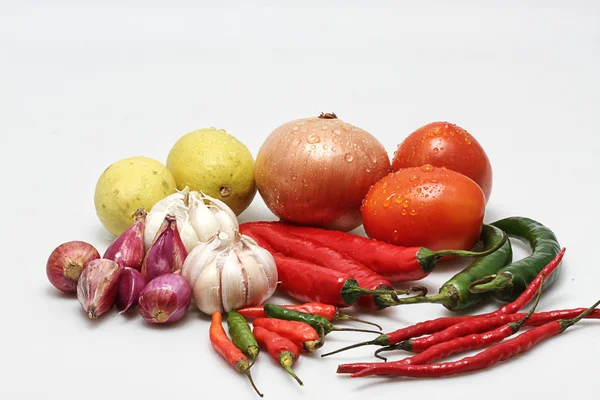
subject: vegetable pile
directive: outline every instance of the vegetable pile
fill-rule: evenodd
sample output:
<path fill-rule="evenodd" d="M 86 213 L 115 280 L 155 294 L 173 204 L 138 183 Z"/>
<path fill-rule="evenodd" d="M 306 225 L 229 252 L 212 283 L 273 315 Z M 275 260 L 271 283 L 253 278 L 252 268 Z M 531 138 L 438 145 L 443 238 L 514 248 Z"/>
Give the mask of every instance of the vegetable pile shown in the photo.
<path fill-rule="evenodd" d="M 162 325 L 180 322 L 188 313 L 199 311 L 211 317 L 209 330 L 212 347 L 234 370 L 246 376 L 257 394 L 263 397 L 249 372 L 264 352 L 298 384 L 305 385 L 293 370 L 303 354 L 321 352 L 329 334 L 351 331 L 377 335 L 372 339 L 321 354 L 322 358 L 363 346 L 379 346 L 374 355 L 380 362 L 339 364 L 337 373 L 359 377 L 378 375 L 389 377 L 437 377 L 485 369 L 512 358 L 561 333 L 584 318 L 600 319 L 599 301 L 591 307 L 537 311 L 538 300 L 558 280 L 566 250 L 550 228 L 530 217 L 510 216 L 491 223 L 483 222 L 492 189 L 492 167 L 482 145 L 464 129 L 446 122 L 434 122 L 417 129 L 399 145 L 391 161 L 376 137 L 330 113 L 318 117 L 297 119 L 277 127 L 265 141 L 254 164 L 247 147 L 224 131 L 212 128 L 191 132 L 180 139 L 169 154 L 168 166 L 139 156 L 114 163 L 99 177 L 94 204 L 100 221 L 115 237 L 102 255 L 92 244 L 75 240 L 57 246 L 48 257 L 46 271 L 49 282 L 62 292 L 75 294 L 86 316 L 96 320 L 116 308 L 120 314 L 136 312 L 149 324 Z M 459 315 L 418 322 L 385 334 L 379 324 L 353 316 L 347 309 L 379 310 L 425 303 L 438 304 Z M 421 283 L 447 259 L 469 260 L 432 295 Z M 252 202 L 256 190 L 279 220 L 238 223 L 237 216 Z M 518 240 L 530 246 L 530 255 L 515 261 L 510 240 Z M 494 312 L 468 315 L 475 305 L 495 301 L 503 303 Z M 413 355 L 390 363 L 381 353 L 405 350 Z M 475 349 L 481 352 L 451 362 L 442 359 Z M 276 290 L 291 300 L 278 305 L 270 301 Z M 361 328 L 337 326 L 337 320 L 364 324 Z M 362 224 L 367 236 L 348 233 Z"/>

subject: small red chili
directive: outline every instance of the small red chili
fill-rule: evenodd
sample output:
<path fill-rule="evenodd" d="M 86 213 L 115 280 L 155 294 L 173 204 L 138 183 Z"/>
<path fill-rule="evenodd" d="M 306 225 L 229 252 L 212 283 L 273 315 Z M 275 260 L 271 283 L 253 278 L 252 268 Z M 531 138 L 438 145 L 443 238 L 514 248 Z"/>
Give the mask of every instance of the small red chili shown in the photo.
<path fill-rule="evenodd" d="M 256 392 L 261 397 L 263 397 L 255 385 L 250 372 L 250 365 L 249 360 L 232 342 L 227 335 L 222 325 L 222 315 L 218 311 L 212 314 L 211 324 L 209 332 L 211 344 L 218 354 L 219 354 L 237 371 L 246 375 Z"/>
<path fill-rule="evenodd" d="M 294 372 L 291 367 L 300 357 L 299 349 L 293 342 L 286 338 L 259 326 L 254 326 L 253 333 L 257 341 L 261 347 L 266 349 L 273 359 L 279 363 L 299 384 L 303 386 L 303 383 Z"/>
<path fill-rule="evenodd" d="M 261 327 L 269 331 L 277 334 L 286 338 L 292 342 L 301 350 L 309 352 L 313 352 L 322 347 L 324 338 L 325 335 L 320 335 L 314 328 L 303 322 L 282 320 L 271 318 L 258 318 L 253 321 L 254 327 Z"/>
<path fill-rule="evenodd" d="M 573 319 L 563 319 L 552 321 L 527 331 L 511 339 L 498 343 L 475 355 L 455 361 L 436 364 L 414 365 L 400 361 L 399 362 L 379 363 L 379 365 L 364 369 L 351 375 L 353 377 L 361 377 L 371 375 L 402 376 L 411 377 L 438 377 L 451 375 L 488 368 L 502 361 L 509 359 L 527 351 L 541 342 L 560 334 L 590 313 L 600 304 L 600 300 L 591 307 Z"/>
<path fill-rule="evenodd" d="M 501 307 L 497 310 L 489 313 L 470 316 L 452 317 L 444 317 L 417 323 L 380 336 L 372 340 L 359 343 L 342 348 L 322 355 L 324 357 L 348 350 L 368 345 L 372 345 L 385 346 L 394 345 L 412 338 L 433 334 L 442 331 L 458 324 L 476 320 L 480 318 L 493 317 L 500 315 L 512 314 L 529 304 L 539 289 L 544 278 L 550 276 L 557 268 L 566 250 L 564 247 L 561 252 L 542 270 L 519 297 L 512 302 Z"/>

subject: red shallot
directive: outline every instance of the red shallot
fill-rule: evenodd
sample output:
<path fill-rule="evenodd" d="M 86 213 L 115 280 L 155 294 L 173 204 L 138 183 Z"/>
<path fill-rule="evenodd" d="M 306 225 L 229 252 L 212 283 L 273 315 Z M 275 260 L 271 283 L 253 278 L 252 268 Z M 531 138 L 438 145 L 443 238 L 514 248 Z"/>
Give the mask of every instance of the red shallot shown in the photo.
<path fill-rule="evenodd" d="M 107 249 L 103 256 L 103 258 L 115 261 L 121 267 L 128 267 L 133 268 L 139 271 L 141 268 L 145 253 L 144 248 L 144 232 L 147 213 L 142 207 L 133 214 L 135 220 L 126 231 L 119 236 Z"/>
<path fill-rule="evenodd" d="M 117 292 L 121 269 L 118 264 L 111 260 L 102 259 L 98 259 L 90 262 L 83 271 L 78 281 L 77 292 L 77 296 L 79 301 L 90 318 L 95 319 L 110 310 L 113 306 L 115 302 Z"/>
<path fill-rule="evenodd" d="M 171 323 L 178 321 L 184 316 L 191 303 L 191 290 L 190 286 L 184 278 L 178 273 L 168 273 L 159 276 L 148 283 L 142 292 L 139 298 L 138 303 L 139 312 L 148 322 L 160 324 Z"/>
<path fill-rule="evenodd" d="M 46 271 L 48 279 L 53 286 L 62 291 L 68 293 L 76 293 L 78 280 L 84 268 L 92 261 L 100 258 L 100 255 L 94 246 L 88 243 L 81 241 L 71 241 L 62 244 L 55 248 L 49 257 L 46 266 Z"/>

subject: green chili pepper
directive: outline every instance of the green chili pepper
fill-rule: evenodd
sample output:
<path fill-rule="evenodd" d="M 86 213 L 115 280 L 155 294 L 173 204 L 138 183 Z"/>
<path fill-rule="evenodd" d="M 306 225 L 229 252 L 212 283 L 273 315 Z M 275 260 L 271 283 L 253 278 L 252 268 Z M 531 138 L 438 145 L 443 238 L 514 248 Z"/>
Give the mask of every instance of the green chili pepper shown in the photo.
<path fill-rule="evenodd" d="M 484 294 L 473 293 L 469 291 L 469 285 L 478 280 L 496 272 L 501 268 L 509 264 L 512 260 L 512 247 L 509 240 L 505 240 L 504 244 L 497 250 L 491 254 L 473 261 L 470 265 L 447 281 L 440 288 L 438 294 L 430 296 L 417 296 L 398 299 L 398 304 L 436 303 L 441 304 L 449 310 L 454 311 L 466 309 L 478 303 L 487 296 Z M 505 233 L 500 229 L 490 225 L 483 225 L 480 239 L 484 250 L 491 249 L 505 238 Z"/>
<path fill-rule="evenodd" d="M 228 314 L 227 319 L 228 330 L 233 344 L 245 355 L 249 358 L 252 364 L 254 363 L 260 351 L 259 346 L 245 318 L 240 314 L 234 311 L 230 311 Z"/>
<path fill-rule="evenodd" d="M 512 301 L 518 297 L 536 277 L 547 264 L 554 259 L 561 249 L 560 245 L 554 233 L 549 228 L 534 220 L 522 217 L 509 217 L 490 224 L 501 229 L 511 237 L 529 244 L 531 251 L 530 255 L 507 266 L 490 275 L 479 280 L 470 285 L 469 290 L 473 293 L 491 293 L 496 299 L 506 302 Z M 560 266 L 547 278 L 544 284 L 545 289 L 554 283 L 559 274 Z"/>
<path fill-rule="evenodd" d="M 364 332 L 380 334 L 381 332 L 376 331 L 351 328 L 343 328 L 335 327 L 327 318 L 317 315 L 297 311 L 272 304 L 264 304 L 264 312 L 268 317 L 278 319 L 302 322 L 307 324 L 314 328 L 317 332 L 321 332 L 326 335 L 333 331 L 347 331 Z"/>

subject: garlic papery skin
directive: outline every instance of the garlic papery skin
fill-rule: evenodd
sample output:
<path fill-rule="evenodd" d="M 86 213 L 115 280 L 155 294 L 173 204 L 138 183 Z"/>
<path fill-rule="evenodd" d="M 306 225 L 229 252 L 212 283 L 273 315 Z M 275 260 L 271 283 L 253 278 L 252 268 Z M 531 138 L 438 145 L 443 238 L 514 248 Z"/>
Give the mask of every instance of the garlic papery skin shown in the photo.
<path fill-rule="evenodd" d="M 237 233 L 232 237 L 222 231 L 207 242 L 196 247 L 187 257 L 182 269 L 182 275 L 192 288 L 196 306 L 205 314 L 210 315 L 214 312 L 228 312 L 242 307 L 259 305 L 272 296 L 276 288 L 278 278 L 274 259 L 270 253 L 245 236 Z"/>
<path fill-rule="evenodd" d="M 82 273 L 78 280 L 77 293 L 77 298 L 90 318 L 95 319 L 110 310 L 114 305 L 117 293 L 119 280 L 120 280 L 121 267 L 115 261 L 104 259 L 96 259 L 89 263 Z"/>
<path fill-rule="evenodd" d="M 207 242 L 214 236 L 223 231 L 233 238 L 234 232 L 240 228 L 236 215 L 224 202 L 197 191 L 190 191 L 187 187 L 181 191 L 171 195 L 158 202 L 153 206 L 146 219 L 145 240 L 145 247 L 147 251 L 166 214 L 170 213 L 176 216 L 177 226 L 186 249 L 189 252 L 201 243 Z"/>

